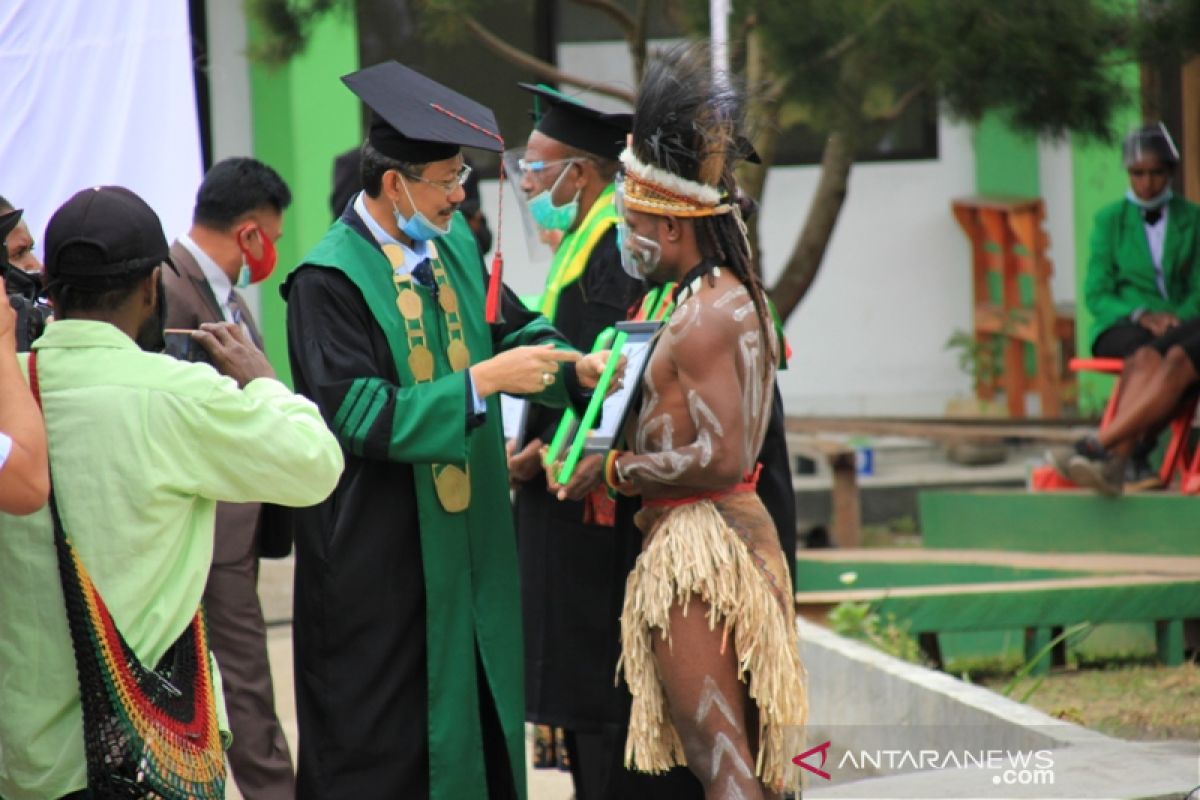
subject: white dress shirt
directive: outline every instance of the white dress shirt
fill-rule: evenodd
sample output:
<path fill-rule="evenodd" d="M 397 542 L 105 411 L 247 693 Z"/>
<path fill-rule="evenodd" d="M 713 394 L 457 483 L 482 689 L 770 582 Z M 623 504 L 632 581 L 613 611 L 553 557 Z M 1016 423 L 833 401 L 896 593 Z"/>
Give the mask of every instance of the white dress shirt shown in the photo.
<path fill-rule="evenodd" d="M 1161 208 L 1161 216 L 1153 226 L 1144 220 L 1144 227 L 1156 274 L 1156 282 L 1162 297 L 1168 300 L 1168 295 L 1162 261 L 1168 218 L 1168 207 L 1165 203 Z"/>

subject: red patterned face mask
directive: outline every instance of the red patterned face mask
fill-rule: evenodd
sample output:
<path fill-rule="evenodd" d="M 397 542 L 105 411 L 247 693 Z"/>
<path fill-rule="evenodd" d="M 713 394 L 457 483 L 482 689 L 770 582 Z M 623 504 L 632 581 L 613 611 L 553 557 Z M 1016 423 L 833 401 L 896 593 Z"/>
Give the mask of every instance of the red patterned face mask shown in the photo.
<path fill-rule="evenodd" d="M 257 224 L 251 223 L 240 230 L 238 234 L 238 243 L 249 271 L 249 284 L 258 283 L 266 279 L 273 271 L 277 262 L 277 253 L 274 243 Z M 256 257 L 243 245 L 241 234 L 248 230 L 253 230 L 257 232 L 262 246 L 262 257 Z"/>

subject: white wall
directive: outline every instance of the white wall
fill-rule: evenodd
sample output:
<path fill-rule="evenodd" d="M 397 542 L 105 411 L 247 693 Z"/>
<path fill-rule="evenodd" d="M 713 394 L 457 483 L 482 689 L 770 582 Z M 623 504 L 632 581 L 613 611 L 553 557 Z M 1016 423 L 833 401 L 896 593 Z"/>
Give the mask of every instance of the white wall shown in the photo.
<path fill-rule="evenodd" d="M 231 156 L 253 156 L 253 115 L 249 63 L 246 53 L 247 41 L 246 14 L 242 0 L 206 0 L 209 91 L 213 164 Z M 261 319 L 260 286 L 254 285 L 240 290 L 256 319 Z M 191 192 L 194 199 L 199 183 Z M 285 216 L 285 232 L 289 222 Z"/>
<path fill-rule="evenodd" d="M 1074 220 L 1074 191 L 1072 150 L 1069 135 L 1060 139 L 1043 139 L 1039 141 L 1039 186 L 1046 210 L 1044 226 L 1050 237 L 1049 256 L 1053 264 L 1052 293 L 1056 304 L 1072 303 L 1076 295 L 1075 275 L 1076 251 Z"/>
<path fill-rule="evenodd" d="M 787 410 L 793 414 L 941 414 L 948 399 L 969 386 L 944 344 L 954 330 L 970 326 L 970 268 L 967 242 L 950 213 L 950 200 L 974 191 L 974 164 L 969 129 L 943 121 L 939 127 L 939 159 L 930 161 L 859 164 L 852 169 L 848 195 L 815 284 L 788 321 L 787 333 L 794 352 L 790 369 L 779 376 Z M 776 278 L 798 235 L 818 177 L 817 166 L 773 169 L 762 204 L 764 270 L 768 284 Z"/>
<path fill-rule="evenodd" d="M 40 252 L 44 229 L 54 211 L 77 191 L 99 184 L 123 184 L 140 195 L 158 214 L 169 239 L 190 220 L 194 191 L 200 177 L 201 163 L 192 73 L 187 2 L 183 0 L 128 0 L 119 4 L 77 0 L 10 0 L 0 4 L 0 104 L 4 111 L 4 124 L 0 126 L 0 192 L 24 212 Z"/>

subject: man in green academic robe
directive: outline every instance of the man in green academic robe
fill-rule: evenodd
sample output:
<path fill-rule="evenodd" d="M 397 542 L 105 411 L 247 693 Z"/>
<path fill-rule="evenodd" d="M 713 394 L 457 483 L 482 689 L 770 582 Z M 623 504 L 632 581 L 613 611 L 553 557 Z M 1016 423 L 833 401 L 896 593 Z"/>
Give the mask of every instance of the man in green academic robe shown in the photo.
<path fill-rule="evenodd" d="M 525 792 L 520 605 L 498 392 L 526 395 L 551 406 L 580 401 L 603 367 L 603 356 L 581 358 L 543 317 L 524 310 L 515 296 L 486 276 L 471 232 L 457 210 L 466 173 L 459 146 L 502 150 L 491 111 L 397 63 L 391 61 L 344 77 L 346 83 L 375 113 L 362 153 L 364 188 L 282 287 L 288 306 L 289 355 L 297 391 L 315 400 L 345 449 L 346 471 L 331 497 L 297 519 L 294 642 L 299 727 L 298 798 L 524 798 Z M 489 324 L 484 315 L 488 287 L 500 322 Z"/>

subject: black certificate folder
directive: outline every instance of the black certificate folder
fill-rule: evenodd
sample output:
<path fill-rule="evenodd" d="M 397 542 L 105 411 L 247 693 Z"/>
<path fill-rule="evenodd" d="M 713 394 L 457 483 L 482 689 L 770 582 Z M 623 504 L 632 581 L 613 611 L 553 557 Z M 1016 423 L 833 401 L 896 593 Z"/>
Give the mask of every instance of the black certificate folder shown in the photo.
<path fill-rule="evenodd" d="M 642 395 L 641 388 L 643 376 L 657 340 L 656 335 L 662 324 L 658 321 L 632 321 L 617 323 L 616 336 L 612 358 L 624 355 L 626 363 L 622 386 L 604 399 L 600 410 L 598 423 L 588 433 L 583 449 L 585 454 L 604 453 L 615 446 L 630 419 L 637 414 Z M 603 396 L 598 390 L 596 395 Z"/>

